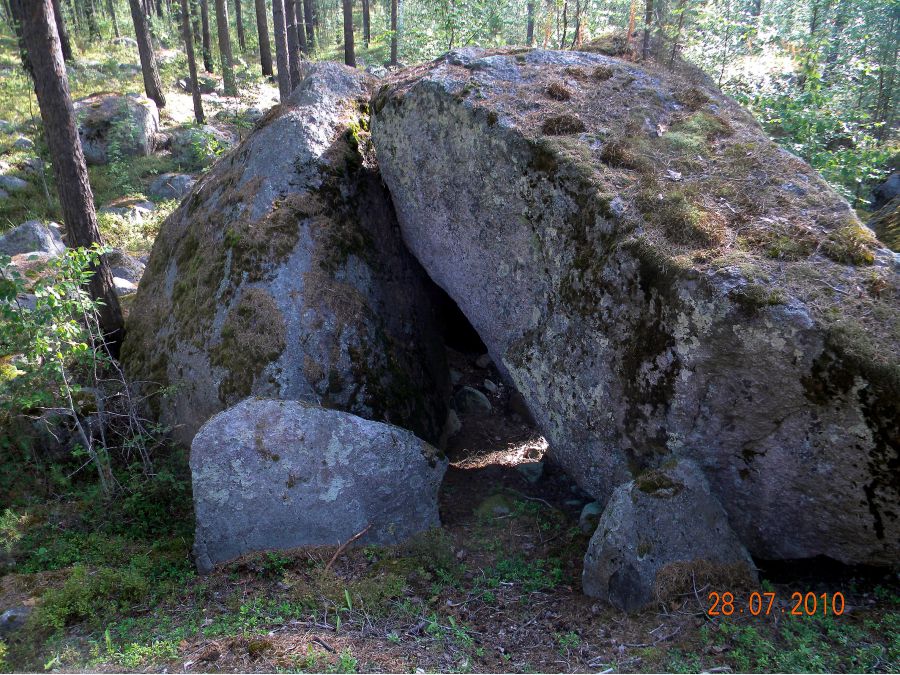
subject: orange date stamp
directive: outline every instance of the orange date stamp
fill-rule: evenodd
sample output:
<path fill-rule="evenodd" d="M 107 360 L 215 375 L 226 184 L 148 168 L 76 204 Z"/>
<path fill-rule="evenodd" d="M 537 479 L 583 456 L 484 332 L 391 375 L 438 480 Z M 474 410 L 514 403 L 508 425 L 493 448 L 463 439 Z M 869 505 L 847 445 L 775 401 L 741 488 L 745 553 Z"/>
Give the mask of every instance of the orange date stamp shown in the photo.
<path fill-rule="evenodd" d="M 736 615 L 767 616 L 775 614 L 783 614 L 787 616 L 799 616 L 830 615 L 839 616 L 844 613 L 845 599 L 841 592 L 830 593 L 792 592 L 789 602 L 776 602 L 776 592 L 753 592 L 745 599 L 738 599 L 732 592 L 710 592 L 708 598 L 710 605 L 707 610 L 708 616 L 723 616 L 728 617 Z"/>

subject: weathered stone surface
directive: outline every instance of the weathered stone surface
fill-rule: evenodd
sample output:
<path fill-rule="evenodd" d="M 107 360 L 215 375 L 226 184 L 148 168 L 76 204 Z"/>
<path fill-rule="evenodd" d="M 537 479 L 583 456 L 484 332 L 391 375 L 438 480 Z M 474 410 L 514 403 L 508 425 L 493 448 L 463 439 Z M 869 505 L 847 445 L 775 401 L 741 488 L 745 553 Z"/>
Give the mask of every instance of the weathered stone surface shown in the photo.
<path fill-rule="evenodd" d="M 691 461 L 680 461 L 670 466 L 645 472 L 636 479 L 617 488 L 603 512 L 586 554 L 582 581 L 585 594 L 602 599 L 623 610 L 635 610 L 659 600 L 668 601 L 665 574 L 659 579 L 660 571 L 683 566 L 681 571 L 692 565 L 705 572 L 718 569 L 723 577 L 755 579 L 755 567 L 749 555 L 729 525 L 725 511 L 711 492 L 702 471 Z"/>
<path fill-rule="evenodd" d="M 25 180 L 16 176 L 6 175 L 0 175 L 0 188 L 8 192 L 20 192 L 26 190 L 30 184 Z"/>
<path fill-rule="evenodd" d="M 99 209 L 99 213 L 109 213 L 126 219 L 133 222 L 138 222 L 142 221 L 146 218 L 156 209 L 156 205 L 150 201 L 138 198 L 129 198 L 127 197 L 118 199 L 111 203 Z"/>
<path fill-rule="evenodd" d="M 190 460 L 197 526 L 194 553 L 199 570 L 207 571 L 215 564 L 250 551 L 343 543 L 367 527 L 371 527 L 357 543 L 393 544 L 439 524 L 437 493 L 448 463 L 435 449 L 409 431 L 342 412 L 293 401 L 248 399 L 210 419 L 193 439 Z"/>
<path fill-rule="evenodd" d="M 13 147 L 16 149 L 23 150 L 34 149 L 34 142 L 30 139 L 24 136 L 20 136 L 13 142 Z"/>
<path fill-rule="evenodd" d="M 148 192 L 151 197 L 158 200 L 165 200 L 180 199 L 191 190 L 196 181 L 195 177 L 189 174 L 169 173 L 165 173 L 156 178 L 151 185 Z"/>
<path fill-rule="evenodd" d="M 456 410 L 461 414 L 487 415 L 491 413 L 492 409 L 491 403 L 483 393 L 472 387 L 466 386 L 460 389 L 454 396 L 454 405 Z"/>
<path fill-rule="evenodd" d="M 115 249 L 106 255 L 106 260 L 110 268 L 112 275 L 128 281 L 134 284 L 138 283 L 143 275 L 145 268 L 144 263 L 120 249 Z"/>
<path fill-rule="evenodd" d="M 53 255 L 58 255 L 64 252 L 65 247 L 59 231 L 59 226 L 55 223 L 45 223 L 35 220 L 31 220 L 23 223 L 4 234 L 0 238 L 0 252 L 10 256 L 31 252 L 46 253 Z"/>
<path fill-rule="evenodd" d="M 392 207 L 370 158 L 359 107 L 368 97 L 367 81 L 359 73 L 332 63 L 315 64 L 286 103 L 273 109 L 260 127 L 202 178 L 160 230 L 131 310 L 122 359 L 133 380 L 176 385 L 175 392 L 158 402 L 160 416 L 186 444 L 209 417 L 250 395 L 302 400 L 403 426 L 430 442 L 438 442 L 446 416 L 446 359 L 425 292 L 426 277 L 400 241 Z"/>
<path fill-rule="evenodd" d="M 177 130 L 172 133 L 170 146 L 173 155 L 182 163 L 199 167 L 204 167 L 210 165 L 219 157 L 221 153 L 231 148 L 236 142 L 235 135 L 209 124 L 198 127 L 192 126 Z"/>
<path fill-rule="evenodd" d="M 894 171 L 885 181 L 874 188 L 872 192 L 872 210 L 879 210 L 885 206 L 890 202 L 900 197 L 900 173 Z"/>
<path fill-rule="evenodd" d="M 74 102 L 80 137 L 87 164 L 103 165 L 110 161 L 110 142 L 121 157 L 150 155 L 154 151 L 155 136 L 159 129 L 159 115 L 155 102 L 143 96 L 110 94 L 104 93 L 90 96 Z"/>
<path fill-rule="evenodd" d="M 752 552 L 764 558 L 795 558 L 824 554 L 843 561 L 895 564 L 900 557 L 898 426 L 900 407 L 897 274 L 887 251 L 880 250 L 848 206 L 809 166 L 771 143 L 747 113 L 708 84 L 596 54 L 536 50 L 507 54 L 464 50 L 416 71 L 397 74 L 373 97 L 373 138 L 381 169 L 396 206 L 404 240 L 432 278 L 454 299 L 483 339 L 495 364 L 522 394 L 562 466 L 590 493 L 605 503 L 616 486 L 678 454 L 697 461 L 728 512 L 733 527 Z M 564 102 L 546 94 L 553 83 L 564 86 L 571 96 Z M 867 281 L 872 271 L 878 278 L 879 292 Z"/>

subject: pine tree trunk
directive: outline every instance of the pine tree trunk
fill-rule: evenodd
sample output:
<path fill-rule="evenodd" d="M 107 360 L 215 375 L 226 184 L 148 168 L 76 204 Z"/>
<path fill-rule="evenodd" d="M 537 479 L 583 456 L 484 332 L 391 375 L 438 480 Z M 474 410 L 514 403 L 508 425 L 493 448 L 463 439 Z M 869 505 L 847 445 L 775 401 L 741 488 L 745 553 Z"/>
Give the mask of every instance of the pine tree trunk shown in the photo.
<path fill-rule="evenodd" d="M 191 13 L 192 33 L 192 39 L 195 46 L 201 43 L 201 32 L 199 10 L 199 6 L 196 0 L 189 0 Z"/>
<path fill-rule="evenodd" d="M 200 0 L 202 32 L 202 48 L 204 68 L 209 74 L 215 72 L 212 54 L 211 37 L 208 4 L 208 0 Z"/>
<path fill-rule="evenodd" d="M 273 16 L 273 26 L 278 75 L 279 92 L 281 102 L 287 101 L 292 89 L 286 29 L 284 4 L 283 0 L 272 0 Z"/>
<path fill-rule="evenodd" d="M 295 5 L 294 0 L 283 0 L 286 35 L 286 39 L 288 54 L 288 61 L 292 91 L 294 86 L 300 82 L 300 65 L 301 61 L 300 48 L 296 23 Z"/>
<path fill-rule="evenodd" d="M 96 18 L 96 10 L 94 0 L 86 0 L 85 5 L 85 11 L 87 16 L 87 20 L 89 32 L 89 39 L 92 41 L 101 37 L 99 27 Z"/>
<path fill-rule="evenodd" d="M 534 12 L 535 8 L 533 0 L 529 0 L 527 4 L 527 15 L 526 38 L 526 43 L 528 47 L 532 47 L 534 42 Z"/>
<path fill-rule="evenodd" d="M 242 18 L 242 5 L 241 0 L 234 0 L 235 6 L 235 18 L 237 33 L 239 48 L 242 53 L 246 51 L 246 44 L 245 33 Z"/>
<path fill-rule="evenodd" d="M 96 243 L 102 243 L 85 161 L 79 136 L 51 0 L 12 0 L 16 15 L 21 17 L 23 39 L 29 54 L 29 61 L 46 138 L 49 148 L 55 173 L 61 208 L 66 226 L 66 240 L 70 247 L 89 247 Z M 91 296 L 103 303 L 99 310 L 101 327 L 108 338 L 114 345 L 118 345 L 123 337 L 123 320 L 111 273 L 105 259 L 101 258 L 89 283 Z"/>
<path fill-rule="evenodd" d="M 233 68 L 233 61 L 228 20 L 228 14 L 226 0 L 215 0 L 217 32 L 221 66 L 223 77 L 223 85 L 225 96 L 237 96 L 237 90 Z"/>
<path fill-rule="evenodd" d="M 309 45 L 306 44 L 306 28 L 303 24 L 303 0 L 291 0 L 294 7 L 294 22 L 297 28 L 297 42 L 300 46 L 300 54 L 309 54 Z M 296 89 L 299 80 L 294 80 L 293 84 Z M 301 61 L 303 60 L 301 55 Z"/>
<path fill-rule="evenodd" d="M 273 66 L 265 0 L 255 0 L 255 9 L 260 59 L 262 76 L 273 76 Z"/>
<path fill-rule="evenodd" d="M 115 9 L 114 0 L 107 0 L 107 11 L 110 16 L 113 25 L 114 33 L 115 37 L 117 38 L 121 36 L 120 30 Z"/>
<path fill-rule="evenodd" d="M 343 8 L 344 55 L 345 64 L 352 67 L 356 66 L 354 45 L 353 22 L 353 13 L 352 0 L 342 0 Z"/>
<path fill-rule="evenodd" d="M 650 36 L 653 12 L 653 0 L 646 0 L 645 7 L 645 22 L 642 49 L 642 58 L 646 60 L 649 58 L 650 52 Z"/>
<path fill-rule="evenodd" d="M 138 46 L 146 95 L 155 102 L 159 108 L 163 108 L 166 104 L 149 33 L 146 16 L 140 0 L 129 0 L 130 8 L 135 30 L 135 36 Z"/>
<path fill-rule="evenodd" d="M 66 26 L 61 5 L 60 0 L 53 0 L 52 4 L 53 6 L 55 21 L 58 35 L 64 60 L 68 62 L 72 61 L 73 57 L 69 35 Z"/>
<path fill-rule="evenodd" d="M 391 31 L 390 54 L 390 66 L 398 66 L 398 0 L 391 0 L 391 6 L 390 25 Z"/>
<path fill-rule="evenodd" d="M 306 27 L 307 49 L 307 54 L 312 54 L 316 48 L 316 43 L 312 5 L 312 0 L 301 0 L 303 5 L 303 10 Z"/>
<path fill-rule="evenodd" d="M 370 5 L 369 0 L 362 0 L 362 13 L 363 35 L 363 39 L 365 48 L 368 49 L 371 37 L 371 32 Z"/>
<path fill-rule="evenodd" d="M 182 30 L 185 46 L 192 92 L 193 105 L 195 118 L 197 124 L 204 124 L 205 120 L 202 103 L 198 79 L 193 36 L 190 23 L 190 18 L 188 8 L 188 0 L 180 0 L 182 17 Z"/>

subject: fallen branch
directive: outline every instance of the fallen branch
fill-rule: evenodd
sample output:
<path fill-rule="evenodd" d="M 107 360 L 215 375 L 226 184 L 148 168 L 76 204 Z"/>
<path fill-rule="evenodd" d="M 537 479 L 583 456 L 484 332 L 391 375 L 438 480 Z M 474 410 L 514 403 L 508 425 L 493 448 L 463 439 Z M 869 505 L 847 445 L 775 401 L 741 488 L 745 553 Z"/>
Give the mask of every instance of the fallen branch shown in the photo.
<path fill-rule="evenodd" d="M 327 572 L 335 561 L 346 548 L 355 541 L 364 535 L 371 529 L 372 525 L 371 523 L 361 531 L 354 535 L 339 547 L 327 564 L 323 570 Z"/>

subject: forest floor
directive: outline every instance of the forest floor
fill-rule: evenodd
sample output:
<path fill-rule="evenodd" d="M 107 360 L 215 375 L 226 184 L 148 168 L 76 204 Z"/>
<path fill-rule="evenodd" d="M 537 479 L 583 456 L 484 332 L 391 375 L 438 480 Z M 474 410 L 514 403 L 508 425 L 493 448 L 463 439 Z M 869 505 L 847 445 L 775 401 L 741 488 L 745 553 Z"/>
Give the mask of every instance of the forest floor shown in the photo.
<path fill-rule="evenodd" d="M 547 444 L 518 412 L 497 374 L 473 365 L 478 354 L 450 353 L 460 382 L 486 391 L 494 412 L 484 417 L 466 417 L 448 452 L 451 462 L 440 496 L 443 527 L 402 546 L 349 548 L 330 563 L 337 546 L 247 556 L 200 578 L 190 559 L 193 519 L 186 452 L 174 448 L 163 454 L 153 480 L 131 484 L 112 502 L 103 501 L 76 457 L 36 455 L 0 438 L 0 613 L 10 609 L 28 616 L 23 627 L 0 626 L 0 670 L 199 672 L 515 671 L 520 672 L 774 671 L 801 672 L 900 671 L 900 585 L 895 575 L 813 562 L 800 566 L 760 564 L 761 590 L 776 595 L 768 616 L 750 615 L 747 589 L 712 588 L 700 583 L 678 599 L 628 616 L 580 593 L 581 564 L 590 537 L 579 527 L 579 513 L 590 500 L 543 455 Z M 73 67 L 72 87 L 75 98 L 100 91 L 141 92 L 140 75 L 117 67 L 137 60 L 132 51 L 106 44 Z M 156 175 L 185 168 L 165 154 L 90 170 L 98 206 L 122 197 L 140 196 Z M 39 144 L 33 93 L 17 66 L 13 38 L 0 34 L 0 116 Z M 242 134 L 248 128 L 234 111 L 274 102 L 275 86 L 258 77 L 253 64 L 238 67 L 242 99 L 204 96 L 210 121 Z M 59 219 L 51 184 L 47 194 L 39 188 L 0 207 L 0 232 L 29 218 Z M 167 209 L 160 207 L 154 217 L 127 230 L 113 220 L 100 222 L 108 241 L 145 254 Z M 792 615 L 792 593 L 839 593 L 846 599 L 843 614 Z M 171 89 L 163 128 L 190 122 L 189 96 Z M 710 591 L 736 593 L 733 616 L 708 616 Z M 164 83 L 184 76 L 183 56 L 162 62 Z M 19 157 L 2 138 L 3 160 L 14 164 Z"/>
<path fill-rule="evenodd" d="M 158 484 L 101 509 L 91 497 L 46 500 L 14 511 L 19 535 L 7 554 L 6 575 L 0 578 L 0 609 L 25 606 L 32 611 L 24 629 L 9 636 L 6 668 L 64 671 L 243 672 L 589 672 L 897 672 L 900 667 L 900 588 L 895 575 L 819 562 L 790 566 L 761 563 L 761 591 L 776 594 L 769 616 L 751 616 L 748 600 L 752 589 L 714 588 L 698 582 L 678 599 L 628 616 L 580 593 L 581 563 L 589 538 L 579 527 L 579 513 L 590 499 L 545 458 L 546 443 L 518 413 L 502 383 L 493 394 L 483 381 L 501 382 L 497 374 L 473 365 L 477 355 L 449 352 L 460 384 L 485 388 L 494 410 L 489 416 L 462 416 L 462 427 L 447 450 L 451 463 L 439 498 L 443 526 L 401 546 L 346 549 L 332 561 L 338 546 L 248 555 L 199 578 L 189 557 L 193 516 L 183 453 L 162 470 Z M 797 593 L 844 594 L 843 614 L 791 615 Z M 734 615 L 709 617 L 709 592 L 735 593 Z"/>

